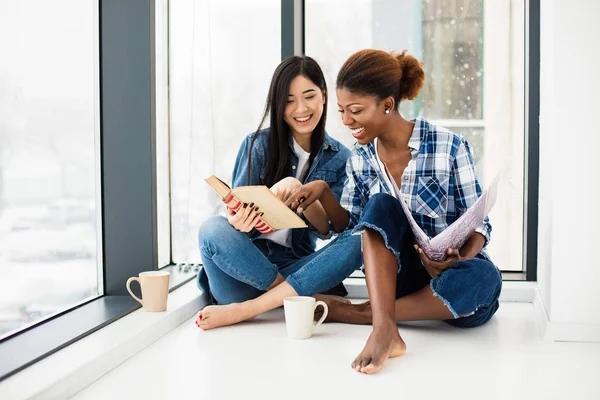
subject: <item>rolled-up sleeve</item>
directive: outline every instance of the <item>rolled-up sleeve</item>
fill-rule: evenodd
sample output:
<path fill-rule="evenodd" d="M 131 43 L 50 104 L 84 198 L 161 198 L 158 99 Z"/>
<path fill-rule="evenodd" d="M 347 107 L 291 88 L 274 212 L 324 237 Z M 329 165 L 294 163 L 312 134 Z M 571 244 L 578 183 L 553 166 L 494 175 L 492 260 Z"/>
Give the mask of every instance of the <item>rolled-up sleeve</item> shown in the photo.
<path fill-rule="evenodd" d="M 359 154 L 353 153 L 352 155 L 348 160 L 346 164 L 346 179 L 340 202 L 341 206 L 349 213 L 349 224 L 347 229 L 353 228 L 358 222 L 368 199 L 366 198 L 361 188 L 361 177 L 364 175 L 362 170 L 364 164 Z"/>

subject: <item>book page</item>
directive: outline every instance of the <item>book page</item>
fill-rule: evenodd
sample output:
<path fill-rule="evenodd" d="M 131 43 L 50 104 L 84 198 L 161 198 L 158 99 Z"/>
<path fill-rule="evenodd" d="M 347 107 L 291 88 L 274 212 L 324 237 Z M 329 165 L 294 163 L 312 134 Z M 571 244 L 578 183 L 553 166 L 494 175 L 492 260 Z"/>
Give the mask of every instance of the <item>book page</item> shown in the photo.
<path fill-rule="evenodd" d="M 411 211 L 409 210 L 408 206 L 403 198 L 401 193 L 399 193 L 399 201 L 408 220 L 416 242 L 421 248 L 425 250 L 429 245 L 430 240 L 426 233 L 422 229 L 417 223 L 412 215 Z"/>
<path fill-rule="evenodd" d="M 224 182 L 218 178 L 214 175 L 212 175 L 204 180 L 207 183 L 218 193 L 222 200 L 225 200 L 228 195 L 231 191 L 230 187 Z"/>
<path fill-rule="evenodd" d="M 391 184 L 397 198 L 400 203 L 403 210 L 408 220 L 416 242 L 420 247 L 424 249 L 428 246 L 429 242 L 429 237 L 422 229 L 418 224 L 414 218 L 408 206 L 403 198 L 403 195 L 400 190 L 395 181 L 392 177 L 384 163 L 380 159 L 380 162 L 384 169 L 388 179 L 387 180 L 388 184 Z"/>
<path fill-rule="evenodd" d="M 303 228 L 307 227 L 306 223 L 292 210 L 285 205 L 278 197 L 265 186 L 245 186 L 232 189 L 232 194 L 241 201 L 248 204 L 253 203 L 260 208 L 258 210 L 265 213 L 262 218 L 265 222 L 275 230 L 287 228 Z"/>

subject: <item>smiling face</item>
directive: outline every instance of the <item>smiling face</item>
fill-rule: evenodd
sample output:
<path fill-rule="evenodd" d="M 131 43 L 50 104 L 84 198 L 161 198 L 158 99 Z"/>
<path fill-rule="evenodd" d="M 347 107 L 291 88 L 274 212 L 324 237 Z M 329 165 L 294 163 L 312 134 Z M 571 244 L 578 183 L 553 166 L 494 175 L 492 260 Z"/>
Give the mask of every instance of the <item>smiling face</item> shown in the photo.
<path fill-rule="evenodd" d="M 383 101 L 379 101 L 375 96 L 367 95 L 359 95 L 351 92 L 344 88 L 338 88 L 336 92 L 338 101 L 338 110 L 341 114 L 343 124 L 350 128 L 354 138 L 362 145 L 367 144 L 382 133 L 387 122 L 385 111 L 386 107 Z"/>
<path fill-rule="evenodd" d="M 307 78 L 299 74 L 291 83 L 289 91 L 288 100 L 284 115 L 284 119 L 292 131 L 295 136 L 311 135 L 323 115 L 323 109 L 325 101 L 323 94 L 320 88 Z"/>

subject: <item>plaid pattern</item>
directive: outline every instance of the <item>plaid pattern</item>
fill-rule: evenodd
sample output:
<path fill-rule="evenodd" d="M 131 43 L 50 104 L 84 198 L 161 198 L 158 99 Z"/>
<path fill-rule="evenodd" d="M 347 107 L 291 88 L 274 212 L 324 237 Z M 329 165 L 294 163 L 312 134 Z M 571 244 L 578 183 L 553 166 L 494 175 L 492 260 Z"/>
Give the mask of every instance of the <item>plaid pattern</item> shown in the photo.
<path fill-rule="evenodd" d="M 440 233 L 462 215 L 481 195 L 481 189 L 475 174 L 474 164 L 469 146 L 465 138 L 446 129 L 432 124 L 421 118 L 417 118 L 409 144 L 413 156 L 402 176 L 401 195 L 408 205 L 416 221 L 430 238 Z M 355 144 L 346 165 L 347 178 L 340 202 L 343 207 L 349 212 L 352 226 L 357 223 L 370 197 L 378 193 L 393 194 L 393 188 L 387 184 L 384 171 L 379 167 L 374 142 L 364 145 Z M 484 222 L 476 231 L 485 236 L 485 246 L 489 241 L 492 228 L 487 217 Z"/>

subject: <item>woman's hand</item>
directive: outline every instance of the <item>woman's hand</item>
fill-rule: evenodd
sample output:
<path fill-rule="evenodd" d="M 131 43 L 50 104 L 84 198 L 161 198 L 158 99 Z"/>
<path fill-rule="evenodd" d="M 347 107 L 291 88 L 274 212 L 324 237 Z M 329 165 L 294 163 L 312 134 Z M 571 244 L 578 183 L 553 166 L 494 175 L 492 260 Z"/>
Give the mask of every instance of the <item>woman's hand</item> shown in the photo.
<path fill-rule="evenodd" d="M 255 227 L 263 213 L 258 212 L 259 207 L 254 207 L 254 203 L 249 204 L 251 205 L 246 204 L 236 212 L 234 212 L 228 208 L 227 211 L 228 213 L 227 218 L 230 224 L 237 230 L 244 233 L 249 232 Z"/>
<path fill-rule="evenodd" d="M 279 199 L 285 203 L 288 199 L 291 194 L 297 189 L 302 186 L 302 183 L 293 177 L 287 177 L 278 182 L 274 185 L 270 189 Z"/>
<path fill-rule="evenodd" d="M 325 181 L 320 180 L 316 180 L 301 186 L 294 191 L 288 198 L 286 202 L 286 205 L 296 212 L 301 213 L 305 211 L 312 204 L 319 199 L 325 190 L 329 187 Z"/>
<path fill-rule="evenodd" d="M 455 249 L 447 249 L 447 257 L 442 261 L 435 261 L 430 259 L 423 250 L 418 245 L 414 245 L 415 250 L 418 252 L 422 263 L 426 270 L 432 278 L 434 278 L 441 275 L 443 272 L 452 267 L 453 264 L 461 260 L 462 260 L 459 250 Z"/>

